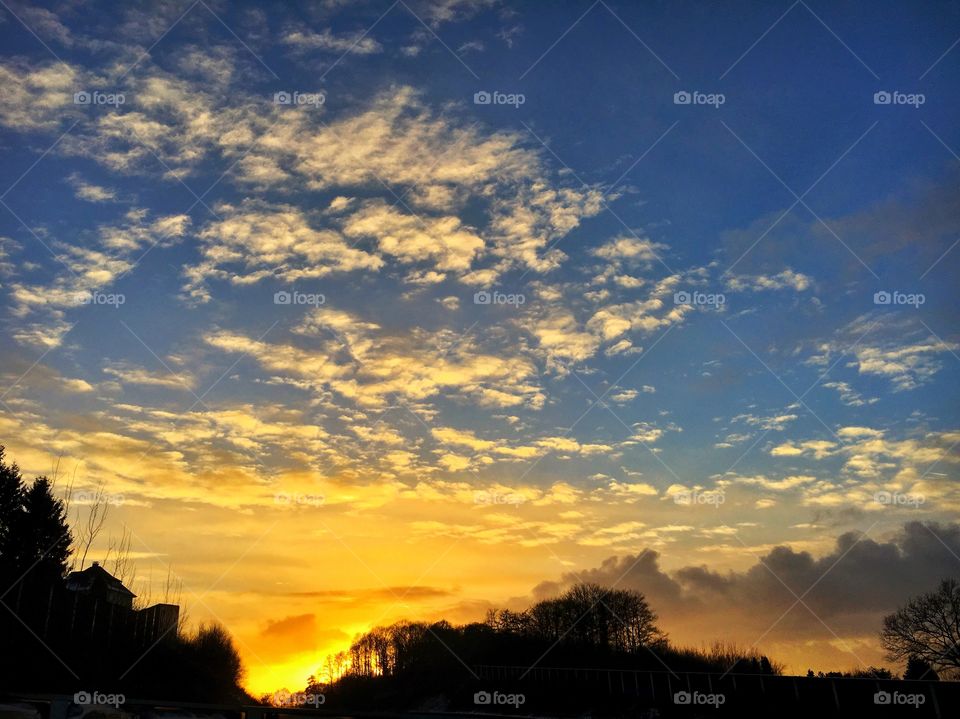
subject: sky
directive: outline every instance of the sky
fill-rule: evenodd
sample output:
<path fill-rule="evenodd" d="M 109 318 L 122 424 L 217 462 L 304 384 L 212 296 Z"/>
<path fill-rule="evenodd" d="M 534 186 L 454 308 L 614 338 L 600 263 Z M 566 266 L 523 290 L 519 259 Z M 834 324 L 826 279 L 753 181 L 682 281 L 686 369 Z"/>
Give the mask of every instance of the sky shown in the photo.
<path fill-rule="evenodd" d="M 478 621 L 490 607 L 521 607 L 583 579 L 644 591 L 673 641 L 698 647 L 719 638 L 758 648 L 798 672 L 884 663 L 876 637 L 882 615 L 960 568 L 957 278 L 960 259 L 960 6 L 955 2 L 574 2 L 545 4 L 468 0 L 277 4 L 216 1 L 3 3 L 0 9 L 0 327 L 0 441 L 29 477 L 53 473 L 81 520 L 98 485 L 109 499 L 108 525 L 93 549 L 101 558 L 126 530 L 138 568 L 133 591 L 156 602 L 168 573 L 183 582 L 182 603 L 192 622 L 221 621 L 235 634 L 253 692 L 301 687 L 325 657 L 371 626 L 408 618 Z"/>

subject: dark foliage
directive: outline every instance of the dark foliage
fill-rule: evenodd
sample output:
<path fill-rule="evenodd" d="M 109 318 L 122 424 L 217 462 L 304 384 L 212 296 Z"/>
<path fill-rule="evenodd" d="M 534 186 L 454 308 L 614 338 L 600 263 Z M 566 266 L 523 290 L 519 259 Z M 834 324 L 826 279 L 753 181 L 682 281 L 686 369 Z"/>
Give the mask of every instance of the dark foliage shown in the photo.
<path fill-rule="evenodd" d="M 348 650 L 328 659 L 323 672 L 329 681 L 312 678 L 305 693 L 324 693 L 329 707 L 429 708 L 430 696 L 470 696 L 474 666 L 483 665 L 534 667 L 589 667 L 596 669 L 663 671 L 666 665 L 675 671 L 774 675 L 780 672 L 767 658 L 719 646 L 707 651 L 672 648 L 656 624 L 657 616 L 639 592 L 607 589 L 593 584 L 578 584 L 558 598 L 541 601 L 524 611 L 491 610 L 485 622 L 455 626 L 443 621 L 435 623 L 402 622 L 386 627 L 377 627 L 358 638 Z"/>
<path fill-rule="evenodd" d="M 900 661 L 914 659 L 921 660 L 931 666 L 942 676 L 960 676 L 960 581 L 953 579 L 944 579 L 936 590 L 913 598 L 906 605 L 884 619 L 880 637 L 882 645 L 891 661 Z"/>
<path fill-rule="evenodd" d="M 63 582 L 69 563 L 72 539 L 63 502 L 55 497 L 51 482 L 42 476 L 28 486 L 16 464 L 7 464 L 0 445 L 0 638 L 0 692 L 69 692 L 94 690 L 137 696 L 212 702 L 251 702 L 240 686 L 243 673 L 240 657 L 226 629 L 219 625 L 203 626 L 192 636 L 183 636 L 175 625 L 151 630 L 145 623 L 149 615 L 103 603 L 67 590 Z"/>

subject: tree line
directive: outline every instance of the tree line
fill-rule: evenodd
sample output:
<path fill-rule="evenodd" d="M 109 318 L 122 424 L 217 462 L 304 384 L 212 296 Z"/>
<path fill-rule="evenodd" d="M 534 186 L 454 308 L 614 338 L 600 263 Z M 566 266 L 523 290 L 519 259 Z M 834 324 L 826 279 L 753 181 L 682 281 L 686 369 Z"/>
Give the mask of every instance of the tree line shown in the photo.
<path fill-rule="evenodd" d="M 72 566 L 81 566 L 103 524 L 104 507 L 95 501 L 85 522 L 75 536 L 68 521 L 68 501 L 56 496 L 56 480 L 41 476 L 27 483 L 16 463 L 7 461 L 4 447 L 0 444 L 0 636 L 4 637 L 4 650 L 0 652 L 0 692 L 73 692 L 94 690 L 124 693 L 128 696 L 156 696 L 171 699 L 217 702 L 253 701 L 242 688 L 243 666 L 229 632 L 219 624 L 202 625 L 192 633 L 177 624 L 151 646 L 143 647 L 132 637 L 115 637 L 109 646 L 103 642 L 102 626 L 64 632 L 64 626 L 75 627 L 79 596 L 65 589 L 64 581 Z M 114 566 L 129 567 L 129 539 L 127 535 L 107 551 L 116 552 Z"/>

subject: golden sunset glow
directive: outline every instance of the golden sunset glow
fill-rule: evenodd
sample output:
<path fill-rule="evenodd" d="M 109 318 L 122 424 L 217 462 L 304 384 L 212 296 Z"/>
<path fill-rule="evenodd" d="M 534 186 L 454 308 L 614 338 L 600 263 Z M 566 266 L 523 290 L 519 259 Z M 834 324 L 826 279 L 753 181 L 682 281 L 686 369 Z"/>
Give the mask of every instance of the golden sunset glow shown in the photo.
<path fill-rule="evenodd" d="M 328 678 L 324 662 L 370 629 L 404 620 L 482 622 L 490 609 L 522 610 L 584 581 L 643 593 L 674 646 L 704 647 L 720 640 L 764 653 L 793 673 L 893 666 L 877 639 L 883 616 L 957 571 L 960 542 L 957 297 L 958 171 L 956 22 L 908 5 L 879 12 L 808 6 L 731 12 L 602 3 L 577 9 L 480 0 L 423 1 L 384 6 L 316 1 L 296 10 L 253 3 L 141 4 L 87 11 L 70 2 L 49 10 L 18 4 L 3 15 L 0 120 L 4 151 L 0 223 L 2 315 L 0 442 L 28 479 L 53 477 L 79 546 L 98 491 L 108 512 L 87 557 L 115 568 L 120 538 L 129 537 L 127 584 L 144 602 L 178 603 L 188 628 L 216 622 L 228 629 L 244 661 L 246 690 L 254 697 Z M 878 42 L 902 26 L 905 38 Z"/>

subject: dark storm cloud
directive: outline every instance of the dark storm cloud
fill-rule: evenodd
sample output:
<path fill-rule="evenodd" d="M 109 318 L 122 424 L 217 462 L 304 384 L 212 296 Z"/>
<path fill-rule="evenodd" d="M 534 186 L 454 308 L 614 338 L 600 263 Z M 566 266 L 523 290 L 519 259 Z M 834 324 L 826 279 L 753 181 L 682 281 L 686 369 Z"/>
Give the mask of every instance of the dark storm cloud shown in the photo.
<path fill-rule="evenodd" d="M 536 599 L 553 596 L 578 580 L 643 591 L 669 631 L 697 629 L 710 637 L 729 631 L 762 634 L 799 641 L 838 634 L 847 636 L 873 634 L 879 629 L 881 617 L 906 601 L 910 596 L 932 589 L 943 577 L 960 576 L 960 524 L 908 522 L 889 541 L 880 541 L 853 531 L 839 536 L 831 553 L 818 557 L 783 546 L 774 547 L 743 572 L 718 572 L 706 566 L 689 566 L 668 574 L 659 567 L 660 554 L 653 551 L 606 559 L 599 567 L 580 573 L 567 573 L 557 582 L 543 582 L 532 591 Z"/>

